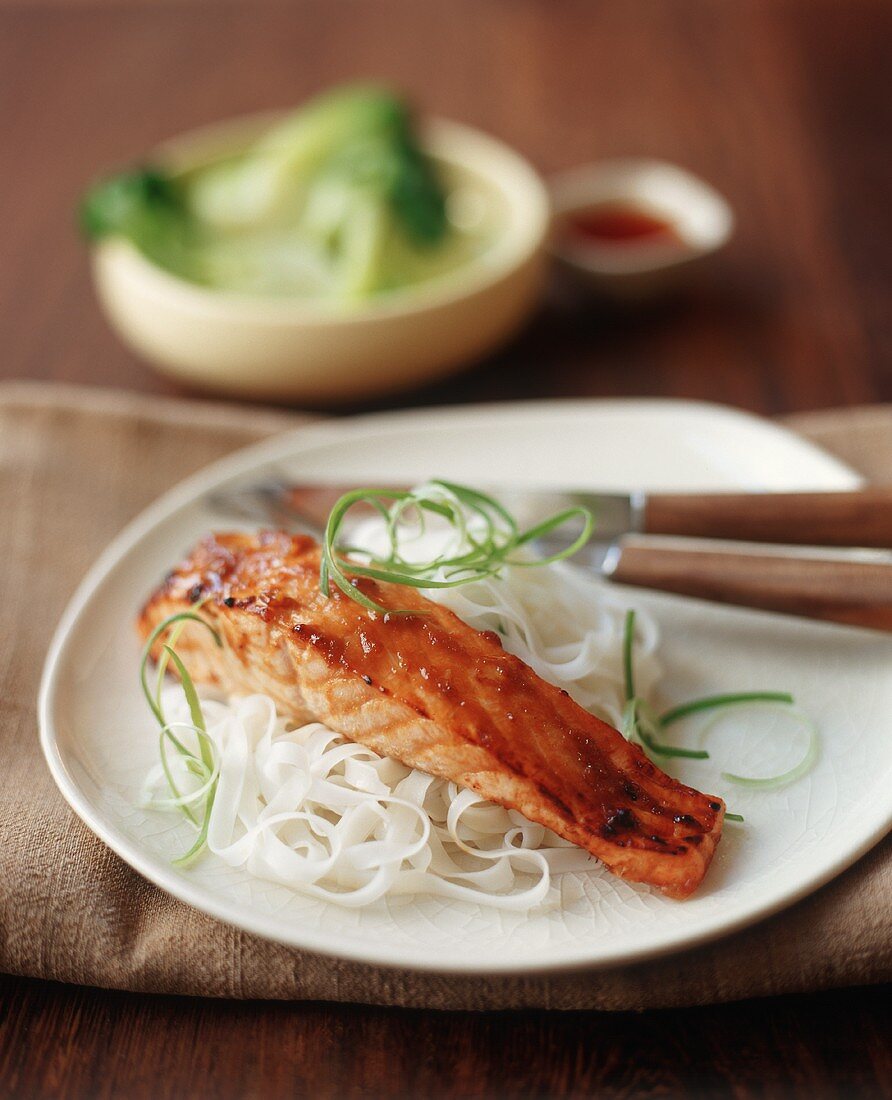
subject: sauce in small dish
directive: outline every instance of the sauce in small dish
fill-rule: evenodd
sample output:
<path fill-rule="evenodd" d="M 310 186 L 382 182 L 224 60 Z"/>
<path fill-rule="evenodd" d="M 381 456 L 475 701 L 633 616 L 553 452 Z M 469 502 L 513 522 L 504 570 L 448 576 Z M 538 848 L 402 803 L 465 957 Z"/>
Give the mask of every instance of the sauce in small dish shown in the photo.
<path fill-rule="evenodd" d="M 608 202 L 598 204 L 572 212 L 565 217 L 562 224 L 562 231 L 571 243 L 582 244 L 588 243 L 599 247 L 620 248 L 635 248 L 653 245 L 683 247 L 684 243 L 669 218 L 640 206 L 630 203 Z"/>
<path fill-rule="evenodd" d="M 675 273 L 724 246 L 733 231 L 733 214 L 727 202 L 708 184 L 677 166 L 659 161 L 637 159 L 597 162 L 560 177 L 552 183 L 553 216 L 551 249 L 558 261 L 593 289 L 620 297 L 641 297 L 663 288 Z"/>

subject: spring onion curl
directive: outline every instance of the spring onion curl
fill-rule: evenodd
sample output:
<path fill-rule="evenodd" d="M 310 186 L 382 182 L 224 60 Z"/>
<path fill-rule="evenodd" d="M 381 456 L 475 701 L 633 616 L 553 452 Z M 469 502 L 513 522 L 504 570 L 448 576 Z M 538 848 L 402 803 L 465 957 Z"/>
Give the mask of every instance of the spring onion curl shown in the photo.
<path fill-rule="evenodd" d="M 635 610 L 628 610 L 624 626 L 622 661 L 625 697 L 626 701 L 622 721 L 622 732 L 630 740 L 639 742 L 650 756 L 679 757 L 693 759 L 709 759 L 709 753 L 702 749 L 686 749 L 668 745 L 659 740 L 660 733 L 669 726 L 691 715 L 746 704 L 773 704 L 788 708 L 794 708 L 794 697 L 787 692 L 755 691 L 711 695 L 679 704 L 657 715 L 645 700 L 635 694 L 633 651 L 635 631 Z M 725 781 L 752 789 L 769 790 L 785 786 L 806 775 L 816 761 L 819 749 L 817 730 L 809 718 L 797 710 L 791 709 L 790 713 L 808 730 L 809 743 L 801 760 L 791 769 L 775 776 L 760 778 L 746 777 L 727 772 L 720 773 Z M 742 815 L 726 813 L 725 820 L 744 821 Z M 721 715 L 715 716 L 703 731 L 703 737 Z"/>
<path fill-rule="evenodd" d="M 569 508 L 523 531 L 509 511 L 493 498 L 469 487 L 434 479 L 423 486 L 407 491 L 359 489 L 344 494 L 335 504 L 329 516 L 324 534 L 320 572 L 320 590 L 330 597 L 332 585 L 369 611 L 385 614 L 411 614 L 411 611 L 386 608 L 363 593 L 354 578 L 368 578 L 420 589 L 452 588 L 499 575 L 505 566 L 543 566 L 572 556 L 588 542 L 594 528 L 594 517 L 588 509 L 580 507 Z M 385 523 L 388 551 L 379 558 L 360 548 L 338 544 L 339 534 L 349 511 L 360 504 L 373 507 Z M 429 517 L 436 517 L 453 529 L 456 537 L 453 551 L 447 550 L 427 562 L 407 560 L 400 547 L 404 539 L 424 535 Z M 582 531 L 567 547 L 546 557 L 530 558 L 518 552 L 568 523 L 582 520 Z M 362 555 L 362 561 L 350 555 Z"/>
<path fill-rule="evenodd" d="M 158 624 L 146 641 L 141 658 L 140 681 L 145 698 L 160 727 L 159 748 L 162 767 L 172 794 L 170 804 L 179 806 L 190 820 L 199 830 L 197 839 L 189 851 L 175 861 L 178 865 L 189 862 L 204 850 L 216 790 L 219 767 L 213 743 L 207 732 L 207 726 L 198 694 L 192 679 L 174 647 L 187 622 L 194 621 L 209 630 L 217 646 L 222 646 L 222 639 L 211 624 L 194 611 L 173 614 Z M 171 661 L 179 676 L 191 719 L 189 723 L 169 723 L 165 716 L 162 701 L 164 676 Z M 183 795 L 174 779 L 167 753 L 168 743 L 182 759 L 188 772 L 198 780 L 199 788 Z M 149 686 L 148 667 L 155 643 L 170 631 L 168 642 L 162 645 L 154 690 Z M 192 733 L 197 741 L 198 752 L 192 751 L 176 733 L 175 729 Z M 203 802 L 201 819 L 197 818 L 192 806 Z"/>
<path fill-rule="evenodd" d="M 801 778 L 811 770 L 818 758 L 820 747 L 820 741 L 817 729 L 810 717 L 796 708 L 788 710 L 788 714 L 798 722 L 807 733 L 808 740 L 804 753 L 798 762 L 786 771 L 770 777 L 754 777 L 744 776 L 729 772 L 722 772 L 721 776 L 726 782 L 753 790 L 775 790 L 787 786 Z M 722 715 L 717 713 L 701 731 L 701 737 L 705 739 Z"/>
<path fill-rule="evenodd" d="M 622 733 L 630 740 L 637 741 L 652 755 L 693 759 L 707 759 L 709 754 L 704 750 L 691 750 L 668 745 L 658 739 L 663 723 L 661 718 L 657 716 L 647 702 L 635 694 L 633 661 L 632 657 L 635 629 L 635 610 L 628 610 L 625 619 L 623 641 L 623 659 L 624 685 L 626 702 L 622 722 Z"/>

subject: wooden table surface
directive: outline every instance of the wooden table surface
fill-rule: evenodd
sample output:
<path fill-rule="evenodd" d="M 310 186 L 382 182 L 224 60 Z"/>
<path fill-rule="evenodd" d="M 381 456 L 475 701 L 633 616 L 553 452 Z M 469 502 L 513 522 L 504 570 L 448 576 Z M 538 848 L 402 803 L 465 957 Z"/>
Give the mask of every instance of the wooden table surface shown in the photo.
<path fill-rule="evenodd" d="M 611 154 L 646 154 L 675 160 L 704 175 L 730 198 L 740 221 L 732 247 L 687 292 L 647 308 L 618 314 L 554 291 L 530 326 L 504 351 L 459 378 L 381 405 L 581 395 L 666 395 L 722 401 L 768 414 L 892 399 L 889 296 L 890 174 L 892 6 L 879 0 L 779 0 L 771 3 L 670 0 L 317 0 L 313 2 L 12 2 L 0 3 L 0 210 L 0 375 L 176 392 L 119 345 L 97 312 L 71 214 L 79 192 L 94 172 L 129 161 L 171 133 L 238 112 L 297 102 L 323 84 L 358 76 L 385 77 L 410 91 L 424 108 L 486 128 L 521 149 L 546 173 Z M 3 978 L 0 1026 L 0 1094 L 12 1096 L 695 1096 L 892 1096 L 888 1001 L 880 991 L 861 991 L 638 1016 L 586 1014 L 442 1015 L 345 1006 L 220 1004 L 77 989 Z"/>

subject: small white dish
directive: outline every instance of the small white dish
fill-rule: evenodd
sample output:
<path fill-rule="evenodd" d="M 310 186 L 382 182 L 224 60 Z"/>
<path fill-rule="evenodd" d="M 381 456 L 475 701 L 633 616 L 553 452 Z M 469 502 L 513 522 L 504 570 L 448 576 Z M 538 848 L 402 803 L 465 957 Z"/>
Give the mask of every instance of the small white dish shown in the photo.
<path fill-rule="evenodd" d="M 823 746 L 818 764 L 807 778 L 777 793 L 752 792 L 724 785 L 713 762 L 679 761 L 679 777 L 728 798 L 747 819 L 744 828 L 729 825 L 701 891 L 682 903 L 618 880 L 603 869 L 562 876 L 563 904 L 527 914 L 506 913 L 430 896 L 377 903 L 359 911 L 335 907 L 260 881 L 208 857 L 186 870 L 170 862 L 188 846 L 189 829 L 177 818 L 144 810 L 139 803 L 140 784 L 157 751 L 157 734 L 138 685 L 139 647 L 132 621 L 139 604 L 174 562 L 208 529 L 238 526 L 210 506 L 209 493 L 275 473 L 314 479 L 403 482 L 435 475 L 545 487 L 572 484 L 610 489 L 848 489 L 860 482 L 843 464 L 788 431 L 751 416 L 716 406 L 672 401 L 579 401 L 389 414 L 309 426 L 233 455 L 175 487 L 131 524 L 99 559 L 66 609 L 47 658 L 40 697 L 41 739 L 47 762 L 63 795 L 86 824 L 139 873 L 188 904 L 246 930 L 286 944 L 368 962 L 451 972 L 516 972 L 577 966 L 605 967 L 681 949 L 727 934 L 789 905 L 843 870 L 884 835 L 892 820 L 892 637 L 629 590 L 629 605 L 647 608 L 659 621 L 666 702 L 717 691 L 773 687 L 791 690 L 819 724 Z"/>
<path fill-rule="evenodd" d="M 544 279 L 549 213 L 548 192 L 535 170 L 508 146 L 472 128 L 442 120 L 430 120 L 422 127 L 422 143 L 446 174 L 479 178 L 498 207 L 503 225 L 495 241 L 479 257 L 446 274 L 355 307 L 249 295 L 201 287 L 159 268 L 125 239 L 102 240 L 93 250 L 93 273 L 99 299 L 110 323 L 125 343 L 165 374 L 198 389 L 254 397 L 324 403 L 365 398 L 434 380 L 488 353 L 512 334 L 533 308 Z M 151 162 L 182 171 L 235 153 L 281 116 L 268 113 L 231 120 L 177 137 L 156 151 Z"/>
<path fill-rule="evenodd" d="M 639 297 L 661 289 L 696 263 L 723 247 L 732 235 L 735 217 L 728 203 L 714 188 L 685 169 L 661 160 L 630 158 L 595 162 L 554 178 L 550 183 L 553 211 L 551 250 L 560 263 L 597 291 L 621 297 Z M 640 212 L 664 223 L 672 237 L 651 240 L 603 241 L 571 231 L 572 216 L 603 207 L 614 207 Z"/>

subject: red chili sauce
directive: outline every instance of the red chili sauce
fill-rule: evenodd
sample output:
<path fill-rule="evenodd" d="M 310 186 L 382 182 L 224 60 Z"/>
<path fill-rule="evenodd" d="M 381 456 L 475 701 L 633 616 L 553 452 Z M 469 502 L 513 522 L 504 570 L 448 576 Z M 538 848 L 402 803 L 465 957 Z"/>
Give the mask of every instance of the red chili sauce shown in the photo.
<path fill-rule="evenodd" d="M 573 243 L 618 248 L 659 245 L 679 245 L 683 243 L 674 225 L 663 217 L 645 208 L 624 203 L 610 202 L 599 204 L 569 212 L 563 220 L 565 234 Z"/>

